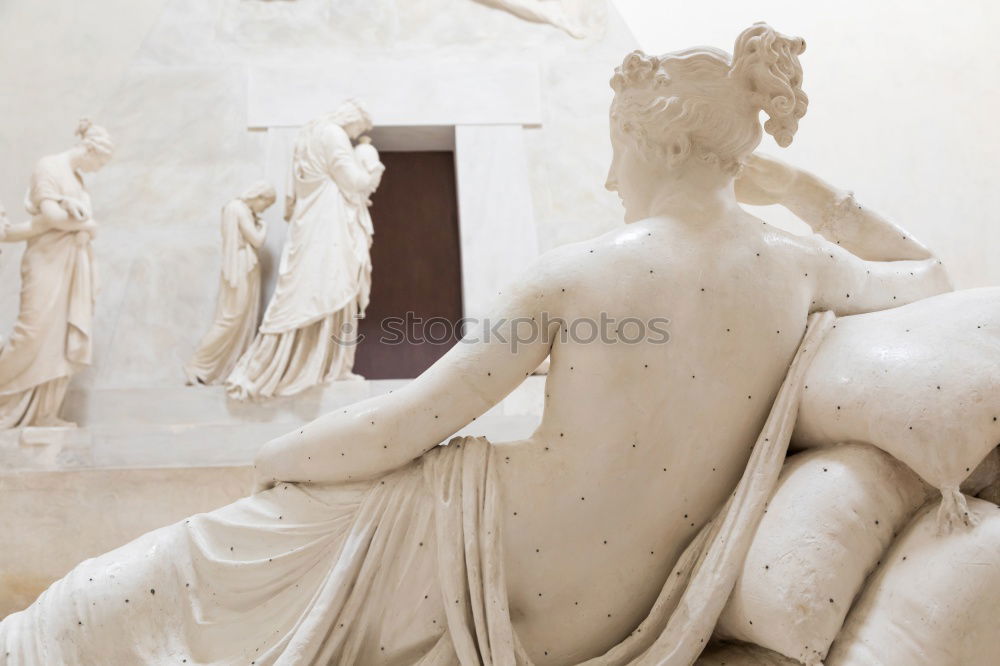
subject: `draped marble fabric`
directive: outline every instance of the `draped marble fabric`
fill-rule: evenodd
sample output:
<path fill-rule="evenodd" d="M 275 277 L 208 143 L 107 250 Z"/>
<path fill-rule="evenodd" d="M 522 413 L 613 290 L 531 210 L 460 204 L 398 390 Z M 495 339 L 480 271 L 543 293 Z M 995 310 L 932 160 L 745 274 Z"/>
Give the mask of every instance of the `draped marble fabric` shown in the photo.
<path fill-rule="evenodd" d="M 0 348 L 0 428 L 47 424 L 57 417 L 70 377 L 91 362 L 91 331 L 94 300 L 94 267 L 90 233 L 68 232 L 53 229 L 29 239 L 21 261 L 21 284 L 19 313 L 10 337 Z M 52 156 L 40 160 L 33 173 L 25 200 L 25 207 L 30 215 L 39 215 L 42 201 L 74 199 L 89 211 L 92 203 L 81 179 L 66 163 Z"/>
<path fill-rule="evenodd" d="M 258 223 L 253 212 L 244 201 L 237 199 L 230 202 L 223 208 L 221 221 L 222 247 L 221 280 L 213 322 L 192 358 L 184 368 L 189 381 L 213 384 L 225 379 L 252 341 L 256 332 L 260 308 L 261 275 L 256 250 L 263 242 L 264 230 Z"/>
<path fill-rule="evenodd" d="M 278 665 L 339 664 L 446 666 L 531 666 L 512 626 L 503 567 L 500 497 L 495 449 L 484 438 L 457 438 L 400 469 L 370 481 L 332 486 L 286 484 L 150 533 L 114 551 L 86 561 L 48 589 L 31 607 L 0 622 L 0 665 L 185 663 Z M 676 564 L 647 618 L 622 642 L 584 666 L 691 666 L 704 648 L 734 584 L 767 501 L 777 481 L 795 419 L 805 369 L 834 317 L 814 315 L 738 486 L 720 512 L 694 539 Z"/>
<path fill-rule="evenodd" d="M 318 383 L 349 376 L 353 363 L 353 349 L 336 350 L 328 343 L 331 339 L 352 340 L 356 326 L 355 318 L 367 305 L 371 284 L 370 233 L 366 227 L 367 208 L 365 204 L 373 177 L 359 162 L 346 132 L 330 120 L 307 124 L 296 139 L 290 185 L 296 199 L 280 261 L 278 281 L 255 340 L 226 382 L 229 393 L 239 399 L 293 394 Z M 314 354 L 303 348 L 321 341 Z"/>

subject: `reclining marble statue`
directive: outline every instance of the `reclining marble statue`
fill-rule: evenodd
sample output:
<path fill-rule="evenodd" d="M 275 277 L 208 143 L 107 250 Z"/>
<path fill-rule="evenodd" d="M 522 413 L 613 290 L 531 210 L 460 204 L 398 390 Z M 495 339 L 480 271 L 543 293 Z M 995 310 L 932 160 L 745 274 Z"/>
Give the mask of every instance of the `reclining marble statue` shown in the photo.
<path fill-rule="evenodd" d="M 224 382 L 230 396 L 239 400 L 289 396 L 329 381 L 358 378 L 352 372 L 356 347 L 357 318 L 363 316 L 370 295 L 372 223 L 367 201 L 378 185 L 384 168 L 373 145 L 351 143 L 372 127 L 371 118 L 360 103 L 350 100 L 332 112 L 305 124 L 296 138 L 285 207 L 288 230 L 279 265 L 277 284 L 254 340 Z"/>
<path fill-rule="evenodd" d="M 22 259 L 19 315 L 9 338 L 0 348 L 0 429 L 33 426 L 59 426 L 74 425 L 58 417 L 72 375 L 91 364 L 92 319 L 94 302 L 94 264 L 92 242 L 98 227 L 92 216 L 92 203 L 81 174 L 100 170 L 111 157 L 113 146 L 107 130 L 84 119 L 77 128 L 78 144 L 62 152 L 41 158 L 32 173 L 24 204 L 31 220 L 18 224 L 0 223 L 0 242 L 27 242 Z"/>
<path fill-rule="evenodd" d="M 266 225 L 259 216 L 275 202 L 275 189 L 265 182 L 258 182 L 223 207 L 221 226 L 222 241 L 221 252 L 221 277 L 214 319 L 192 358 L 184 368 L 189 383 L 215 384 L 225 380 L 252 341 L 258 326 L 261 283 L 261 275 L 257 251 L 263 243 L 266 235 Z"/>
<path fill-rule="evenodd" d="M 790 144 L 807 107 L 799 58 L 805 43 L 757 23 L 739 35 L 732 54 L 707 46 L 655 56 L 633 51 L 615 70 L 610 118 L 613 157 L 606 184 L 624 203 L 626 224 L 602 236 L 549 251 L 501 295 L 487 325 L 500 336 L 477 329 L 405 388 L 337 410 L 265 445 L 255 459 L 256 489 L 249 498 L 144 535 L 123 547 L 82 563 L 25 610 L 0 622 L 0 664 L 177 663 L 228 664 L 693 664 L 709 641 L 782 464 L 810 360 L 836 316 L 885 309 L 951 291 L 943 264 L 909 234 L 816 177 L 754 152 L 765 130 L 783 147 Z M 547 357 L 551 357 L 542 422 L 526 440 L 500 443 L 469 437 L 439 443 L 493 407 Z M 572 335 L 573 323 L 602 318 L 623 324 L 669 319 L 669 340 L 624 336 L 589 343 Z M 740 208 L 738 202 L 784 204 L 822 235 L 794 236 L 767 224 Z"/>

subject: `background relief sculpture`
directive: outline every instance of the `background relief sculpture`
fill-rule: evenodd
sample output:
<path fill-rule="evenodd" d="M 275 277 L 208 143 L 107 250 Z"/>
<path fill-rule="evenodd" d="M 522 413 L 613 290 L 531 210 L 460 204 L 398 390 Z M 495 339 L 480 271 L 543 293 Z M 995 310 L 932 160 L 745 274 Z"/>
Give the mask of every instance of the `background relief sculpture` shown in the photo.
<path fill-rule="evenodd" d="M 221 280 L 214 319 L 193 357 L 185 367 L 189 383 L 215 384 L 224 381 L 253 339 L 258 325 L 261 281 L 259 261 L 257 253 L 266 236 L 266 226 L 259 216 L 276 201 L 274 189 L 267 183 L 261 182 L 253 185 L 239 197 L 223 206 L 221 217 Z"/>
<path fill-rule="evenodd" d="M 384 169 L 373 146 L 363 143 L 355 149 L 351 143 L 372 127 L 369 116 L 358 102 L 348 101 L 332 113 L 304 125 L 296 140 L 285 212 L 289 227 L 280 262 L 278 282 L 254 341 L 225 382 L 230 396 L 240 399 L 291 395 L 328 381 L 358 377 L 352 373 L 358 316 L 363 316 L 371 288 L 371 262 L 369 250 L 373 232 L 368 203 Z"/>
<path fill-rule="evenodd" d="M 757 23 L 739 35 L 732 54 L 708 46 L 655 56 L 633 51 L 615 70 L 610 118 L 613 157 L 606 183 L 625 204 L 625 227 L 548 252 L 502 293 L 490 319 L 407 387 L 339 409 L 268 443 L 255 458 L 256 492 L 232 504 L 167 526 L 79 565 L 31 607 L 0 622 L 0 643 L 11 663 L 138 663 L 155 661 L 286 663 L 745 666 L 992 665 L 1000 621 L 993 608 L 1000 594 L 999 425 L 996 289 L 954 293 L 942 263 L 910 234 L 816 176 L 755 152 L 765 130 L 783 147 L 791 143 L 807 107 L 799 59 L 805 43 Z M 371 224 L 363 215 L 382 169 L 369 143 L 350 144 L 370 123 L 354 105 L 304 127 L 296 145 L 289 234 L 276 293 L 257 338 L 230 378 L 231 389 L 255 395 L 281 394 L 349 372 L 349 358 L 321 342 L 334 326 L 364 309 Z M 438 444 L 495 406 L 545 358 L 551 358 L 542 422 L 527 439 L 504 443 L 466 436 Z M 593 343 L 566 334 L 577 320 L 650 321 L 670 320 L 670 336 Z M 818 233 L 794 237 L 748 214 L 738 203 L 783 204 Z M 320 288 L 334 248 L 353 281 L 338 281 L 332 295 Z M 550 322 L 543 334 L 523 342 L 513 328 L 525 320 Z M 789 445 L 811 449 L 785 457 Z M 345 218 L 356 227 L 326 224 Z"/>
<path fill-rule="evenodd" d="M 70 377 L 91 362 L 91 328 L 94 300 L 94 268 L 91 244 L 97 229 L 82 173 L 99 171 L 111 157 L 113 146 L 106 129 L 82 119 L 77 130 L 79 144 L 63 152 L 41 158 L 32 173 L 30 188 L 25 197 L 25 208 L 32 219 L 20 224 L 0 223 L 0 242 L 27 242 L 21 265 L 20 312 L 11 334 L 0 350 L 0 428 L 74 425 L 58 418 Z"/>
<path fill-rule="evenodd" d="M 481 4 L 506 11 L 522 19 L 533 22 L 546 23 L 558 28 L 574 38 L 581 39 L 587 36 L 587 25 L 584 14 L 587 8 L 581 0 L 474 0 Z"/>

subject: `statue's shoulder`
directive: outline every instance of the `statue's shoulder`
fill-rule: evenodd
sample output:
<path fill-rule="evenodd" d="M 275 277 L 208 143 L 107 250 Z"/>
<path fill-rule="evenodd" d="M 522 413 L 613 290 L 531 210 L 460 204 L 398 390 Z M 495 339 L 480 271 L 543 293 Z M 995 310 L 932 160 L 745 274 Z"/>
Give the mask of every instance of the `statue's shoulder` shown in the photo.
<path fill-rule="evenodd" d="M 775 230 L 779 232 L 772 237 L 778 240 L 774 243 L 788 248 L 797 255 L 803 258 L 809 259 L 828 258 L 831 251 L 836 252 L 837 244 L 833 243 L 819 234 L 814 232 L 801 235 L 792 234 L 781 230 Z"/>
<path fill-rule="evenodd" d="M 350 144 L 350 138 L 345 130 L 339 125 L 333 122 L 322 123 L 317 129 L 319 135 L 325 139 Z"/>
<path fill-rule="evenodd" d="M 73 177 L 65 161 L 57 155 L 52 155 L 41 158 L 37 161 L 32 171 L 26 196 L 26 202 L 30 201 L 37 207 L 43 199 L 59 199 L 64 191 L 67 180 Z"/>
<path fill-rule="evenodd" d="M 536 259 L 533 272 L 537 280 L 544 284 L 564 286 L 571 284 L 582 286 L 588 284 L 595 275 L 603 275 L 608 267 L 617 264 L 624 257 L 618 238 L 618 230 L 614 230 L 586 240 L 559 245 L 545 252 Z"/>
<path fill-rule="evenodd" d="M 35 165 L 32 174 L 34 176 L 52 176 L 56 174 L 63 165 L 63 161 L 59 155 L 48 155 L 39 159 Z"/>
<path fill-rule="evenodd" d="M 557 265 L 562 266 L 593 262 L 597 257 L 596 249 L 608 246 L 606 239 L 606 234 L 586 240 L 567 243 L 551 248 L 540 256 L 548 265 Z"/>
<path fill-rule="evenodd" d="M 760 225 L 760 237 L 765 246 L 774 251 L 785 251 L 792 254 L 805 255 L 814 255 L 829 247 L 831 243 L 817 233 L 811 232 L 803 234 L 794 233 L 755 218 L 751 224 Z"/>
<path fill-rule="evenodd" d="M 226 213 L 238 214 L 240 213 L 249 212 L 249 207 L 241 198 L 234 198 L 227 202 L 223 207 L 223 211 Z"/>

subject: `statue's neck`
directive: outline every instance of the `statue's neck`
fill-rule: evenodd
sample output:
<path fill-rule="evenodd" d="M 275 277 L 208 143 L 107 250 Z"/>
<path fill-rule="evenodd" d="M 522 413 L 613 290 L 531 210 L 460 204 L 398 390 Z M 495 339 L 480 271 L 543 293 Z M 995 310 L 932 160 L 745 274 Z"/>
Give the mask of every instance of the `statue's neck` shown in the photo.
<path fill-rule="evenodd" d="M 643 207 L 641 219 L 653 217 L 666 217 L 698 224 L 711 224 L 727 219 L 739 209 L 734 190 L 734 179 L 713 164 L 691 161 L 683 167 L 659 174 L 650 192 L 647 205 Z"/>

